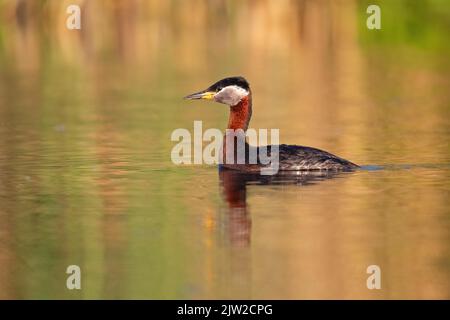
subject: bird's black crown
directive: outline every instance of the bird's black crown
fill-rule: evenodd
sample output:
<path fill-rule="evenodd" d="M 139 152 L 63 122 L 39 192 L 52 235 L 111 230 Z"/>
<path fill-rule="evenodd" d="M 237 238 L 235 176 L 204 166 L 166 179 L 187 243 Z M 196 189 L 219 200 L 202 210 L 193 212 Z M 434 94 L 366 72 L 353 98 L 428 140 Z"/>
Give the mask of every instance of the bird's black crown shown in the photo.
<path fill-rule="evenodd" d="M 235 76 L 237 77 L 230 77 L 222 79 L 210 86 L 207 90 L 208 91 L 213 91 L 217 92 L 221 90 L 223 88 L 229 86 L 235 85 L 240 87 L 248 91 L 249 89 L 249 84 L 246 79 L 240 76 Z"/>

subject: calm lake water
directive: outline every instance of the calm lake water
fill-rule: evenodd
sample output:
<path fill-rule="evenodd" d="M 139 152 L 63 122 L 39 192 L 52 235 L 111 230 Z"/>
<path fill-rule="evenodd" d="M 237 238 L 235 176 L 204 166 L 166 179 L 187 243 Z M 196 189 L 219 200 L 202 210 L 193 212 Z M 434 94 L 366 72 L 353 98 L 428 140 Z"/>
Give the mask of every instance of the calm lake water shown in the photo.
<path fill-rule="evenodd" d="M 345 1 L 341 7 L 331 3 L 287 2 L 275 7 L 268 2 L 234 2 L 230 8 L 220 0 L 215 5 L 199 2 L 199 19 L 188 19 L 189 6 L 185 4 L 152 7 L 148 4 L 125 5 L 120 12 L 90 0 L 82 33 L 64 29 L 65 10 L 58 2 L 52 3 L 53 11 L 46 7 L 19 8 L 3 3 L 0 7 L 4 12 L 25 12 L 19 23 L 1 18 L 0 57 L 0 298 L 90 299 L 129 298 L 250 298 L 254 299 L 369 298 L 377 299 L 450 298 L 450 71 L 448 35 L 449 6 L 436 0 L 405 6 L 405 1 L 385 2 L 382 31 L 366 30 L 366 2 Z M 223 171 L 208 165 L 175 166 L 170 159 L 172 131 L 178 128 L 193 130 L 193 120 L 203 120 L 203 128 L 225 128 L 228 116 L 227 106 L 200 101 L 187 103 L 180 98 L 228 75 L 243 75 L 251 82 L 254 98 L 252 128 L 280 128 L 280 143 L 308 145 L 323 149 L 362 165 L 362 171 L 322 177 L 304 175 L 293 178 L 256 179 Z M 77 264 L 82 270 L 82 291 L 66 289 L 66 267 Z M 382 290 L 367 290 L 368 265 L 379 265 L 382 273 Z"/>

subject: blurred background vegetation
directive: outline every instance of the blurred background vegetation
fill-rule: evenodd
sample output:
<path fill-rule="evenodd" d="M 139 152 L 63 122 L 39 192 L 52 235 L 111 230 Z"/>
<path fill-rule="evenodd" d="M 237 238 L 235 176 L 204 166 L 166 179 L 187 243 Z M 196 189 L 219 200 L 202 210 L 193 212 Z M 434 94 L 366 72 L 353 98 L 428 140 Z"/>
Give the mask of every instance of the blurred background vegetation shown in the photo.
<path fill-rule="evenodd" d="M 448 298 L 450 273 L 449 224 L 450 88 L 450 2 L 445 0 L 322 1 L 302 0 L 166 0 L 0 0 L 0 298 Z M 175 167 L 170 160 L 170 133 L 176 128 L 192 128 L 193 120 L 204 120 L 204 127 L 224 128 L 228 114 L 221 105 L 182 102 L 181 97 L 228 75 L 243 75 L 250 81 L 254 96 L 254 113 L 251 128 L 280 128 L 280 142 L 315 146 L 340 155 L 359 164 L 429 166 L 436 169 L 355 174 L 352 179 L 337 179 L 316 189 L 254 188 L 249 191 L 253 222 L 251 246 L 235 248 L 226 235 L 227 222 L 226 207 L 220 195 L 215 167 Z M 369 292 L 365 287 L 365 266 L 377 261 L 386 272 L 386 292 Z M 85 272 L 82 292 L 65 290 L 65 269 L 68 264 L 79 264 Z M 81 31 L 66 29 L 66 7 L 72 3 L 81 6 Z M 367 5 L 378 4 L 381 8 L 382 30 L 366 29 Z"/>

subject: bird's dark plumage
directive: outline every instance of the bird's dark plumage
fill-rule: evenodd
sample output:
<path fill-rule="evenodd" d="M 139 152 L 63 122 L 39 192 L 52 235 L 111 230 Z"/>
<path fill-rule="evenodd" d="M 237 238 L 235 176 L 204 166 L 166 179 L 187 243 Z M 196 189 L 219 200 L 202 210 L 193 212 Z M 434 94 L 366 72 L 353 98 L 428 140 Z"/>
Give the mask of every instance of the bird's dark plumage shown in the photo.
<path fill-rule="evenodd" d="M 222 88 L 233 85 L 238 86 L 246 90 L 249 90 L 249 84 L 245 78 L 238 76 L 234 76 L 236 77 L 229 77 L 221 80 L 215 83 L 205 90 L 208 91 L 220 91 Z"/>
<path fill-rule="evenodd" d="M 356 164 L 327 152 L 316 148 L 294 145 L 289 145 L 283 144 L 279 146 L 279 170 L 283 171 L 302 170 L 349 170 L 359 168 Z"/>

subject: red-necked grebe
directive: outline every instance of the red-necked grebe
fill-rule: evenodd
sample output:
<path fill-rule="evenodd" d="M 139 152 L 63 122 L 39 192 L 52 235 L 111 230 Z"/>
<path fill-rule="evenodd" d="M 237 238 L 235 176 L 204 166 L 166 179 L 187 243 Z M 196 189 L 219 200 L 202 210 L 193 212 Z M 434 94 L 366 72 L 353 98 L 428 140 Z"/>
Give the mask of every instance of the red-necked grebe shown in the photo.
<path fill-rule="evenodd" d="M 235 130 L 240 129 L 247 131 L 252 113 L 252 93 L 248 82 L 242 77 L 229 77 L 216 82 L 205 90 L 186 96 L 185 99 L 202 99 L 211 100 L 228 105 L 230 108 L 230 114 L 227 128 Z M 327 152 L 315 148 L 302 146 L 281 144 L 279 147 L 279 171 L 327 170 L 352 170 L 358 168 L 356 164 Z M 264 165 L 258 161 L 258 164 L 246 164 L 222 165 L 227 168 L 235 169 L 247 172 L 258 172 Z M 251 147 L 246 142 L 246 154 Z M 269 153 L 272 146 L 268 146 Z M 226 143 L 226 139 L 224 139 L 224 144 Z"/>

